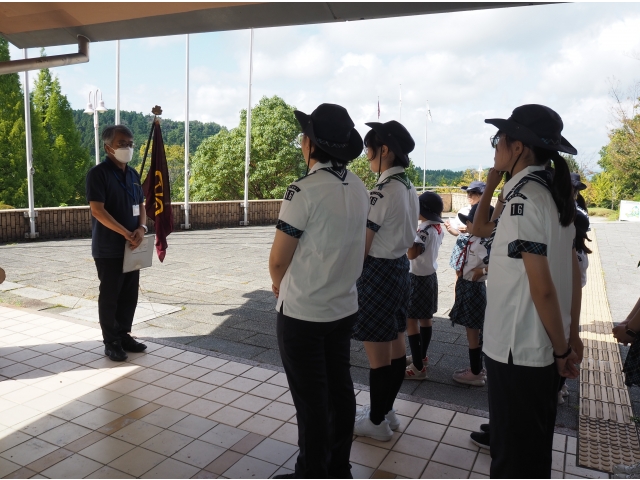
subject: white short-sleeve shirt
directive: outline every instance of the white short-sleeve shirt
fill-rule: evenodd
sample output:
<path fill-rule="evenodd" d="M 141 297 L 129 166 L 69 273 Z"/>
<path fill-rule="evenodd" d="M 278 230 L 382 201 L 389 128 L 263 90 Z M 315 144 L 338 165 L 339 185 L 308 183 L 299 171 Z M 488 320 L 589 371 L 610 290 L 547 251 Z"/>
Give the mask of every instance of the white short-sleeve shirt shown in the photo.
<path fill-rule="evenodd" d="M 363 268 L 368 207 L 368 192 L 362 181 L 353 173 L 345 169 L 333 169 L 331 165 L 316 163 L 307 176 L 291 184 L 286 191 L 276 228 L 300 240 L 281 283 L 276 309 L 293 318 L 316 322 L 327 322 L 340 319 L 357 312 L 358 304 L 356 282 Z"/>
<path fill-rule="evenodd" d="M 487 267 L 488 263 L 488 253 L 486 246 L 486 239 L 471 235 L 463 253 L 464 263 L 462 266 L 462 275 L 465 280 L 473 281 L 474 269 Z M 485 281 L 488 276 L 484 275 L 475 280 L 478 281 Z"/>
<path fill-rule="evenodd" d="M 417 276 L 427 276 L 436 272 L 438 267 L 437 262 L 438 252 L 443 240 L 444 232 L 439 222 L 435 222 L 427 220 L 419 224 L 415 238 L 413 242 L 422 245 L 422 253 L 412 260 L 410 260 L 410 272 Z"/>
<path fill-rule="evenodd" d="M 572 288 L 572 253 L 575 228 L 572 224 L 564 228 L 560 223 L 557 208 L 550 192 L 544 185 L 532 180 L 522 183 L 526 176 L 544 170 L 540 167 L 530 166 L 514 176 L 504 187 L 506 203 L 498 224 L 491 250 L 490 266 L 487 284 L 487 306 L 485 315 L 483 352 L 495 361 L 507 363 L 510 351 L 515 365 L 538 367 L 547 366 L 554 362 L 552 345 L 532 300 L 529 282 L 522 258 L 523 252 L 546 256 L 559 302 L 566 338 L 570 334 Z"/>
<path fill-rule="evenodd" d="M 581 287 L 585 288 L 587 281 L 587 271 L 589 264 L 588 256 L 585 252 L 579 251 L 581 252 L 577 252 L 577 258 L 581 274 Z"/>
<path fill-rule="evenodd" d="M 373 257 L 379 258 L 394 259 L 402 257 L 413 244 L 417 227 L 419 214 L 419 202 L 416 190 L 407 178 L 403 167 L 398 166 L 389 169 L 382 173 L 375 187 L 369 193 L 369 212 L 366 227 L 376 232 L 369 253 Z"/>

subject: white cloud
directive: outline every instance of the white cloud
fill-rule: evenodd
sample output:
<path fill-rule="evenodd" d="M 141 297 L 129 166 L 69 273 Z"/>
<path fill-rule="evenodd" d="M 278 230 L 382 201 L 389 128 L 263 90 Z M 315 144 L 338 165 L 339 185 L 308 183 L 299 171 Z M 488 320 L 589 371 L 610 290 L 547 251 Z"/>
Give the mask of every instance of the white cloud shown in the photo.
<path fill-rule="evenodd" d="M 428 99 L 434 120 L 428 126 L 427 161 L 429 168 L 458 168 L 491 164 L 493 155 L 487 139 L 496 129 L 484 123 L 484 118 L 509 116 L 514 107 L 524 103 L 544 103 L 557 110 L 564 119 L 566 136 L 580 152 L 579 158 L 594 158 L 607 140 L 607 132 L 612 123 L 609 79 L 616 78 L 623 89 L 640 79 L 640 62 L 630 57 L 630 52 L 640 52 L 640 4 L 574 3 L 495 9 L 354 22 L 254 30 L 253 105 L 263 96 L 279 95 L 298 108 L 309 113 L 321 102 L 340 103 L 347 108 L 362 135 L 368 130 L 364 123 L 376 120 L 379 96 L 383 122 L 399 116 L 399 84 L 402 83 L 402 121 L 417 141 L 412 156 L 420 166 L 424 158 L 425 106 Z M 239 111 L 247 106 L 249 34 L 248 30 L 191 35 L 190 118 L 217 122 L 231 128 L 238 125 Z M 165 117 L 178 120 L 184 117 L 184 36 L 123 41 L 122 109 L 147 112 L 158 102 L 165 111 Z M 115 48 L 113 42 L 92 45 L 91 63 L 55 69 L 74 108 L 84 108 L 89 87 L 101 86 L 108 108 L 115 104 L 114 72 Z M 62 46 L 46 50 L 49 54 L 62 53 Z M 12 47 L 11 53 L 14 59 L 22 53 Z"/>

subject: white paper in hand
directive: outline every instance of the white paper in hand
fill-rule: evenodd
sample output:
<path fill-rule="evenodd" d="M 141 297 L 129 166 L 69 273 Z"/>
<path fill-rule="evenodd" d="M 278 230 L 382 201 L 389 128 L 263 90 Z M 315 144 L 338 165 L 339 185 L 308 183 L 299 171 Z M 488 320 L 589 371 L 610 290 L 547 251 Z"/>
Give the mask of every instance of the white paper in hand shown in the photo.
<path fill-rule="evenodd" d="M 143 239 L 140 245 L 136 249 L 131 249 L 128 241 L 125 245 L 123 268 L 123 273 L 129 272 L 152 266 L 152 262 L 155 239 L 155 235 L 146 235 Z"/>

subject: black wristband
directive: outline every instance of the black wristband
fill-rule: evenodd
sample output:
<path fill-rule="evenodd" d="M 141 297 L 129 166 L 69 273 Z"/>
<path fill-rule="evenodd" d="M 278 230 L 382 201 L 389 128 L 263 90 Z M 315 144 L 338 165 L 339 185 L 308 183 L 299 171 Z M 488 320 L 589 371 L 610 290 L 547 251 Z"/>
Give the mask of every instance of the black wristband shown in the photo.
<path fill-rule="evenodd" d="M 568 357 L 571 354 L 572 350 L 571 346 L 569 344 L 568 350 L 562 355 L 556 355 L 554 352 L 553 357 L 556 359 L 564 359 Z"/>

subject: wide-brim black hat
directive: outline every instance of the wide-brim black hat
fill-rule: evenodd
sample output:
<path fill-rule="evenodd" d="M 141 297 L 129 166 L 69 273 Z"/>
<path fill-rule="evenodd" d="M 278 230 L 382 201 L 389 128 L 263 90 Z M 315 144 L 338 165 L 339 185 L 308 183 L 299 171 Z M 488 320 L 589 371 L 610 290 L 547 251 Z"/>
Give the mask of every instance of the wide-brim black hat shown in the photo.
<path fill-rule="evenodd" d="M 428 191 L 419 196 L 419 207 L 420 215 L 428 220 L 441 223 L 444 223 L 441 217 L 442 212 L 444 207 L 443 202 L 440 196 L 434 192 Z"/>
<path fill-rule="evenodd" d="M 553 110 L 543 105 L 529 104 L 515 108 L 508 119 L 485 119 L 485 123 L 492 124 L 511 138 L 522 141 L 526 145 L 576 155 L 577 151 L 561 134 L 563 123 L 561 117 Z"/>
<path fill-rule="evenodd" d="M 467 221 L 473 223 L 474 218 L 479 204 L 474 204 L 467 215 L 461 214 L 463 213 L 458 213 L 458 217 L 461 222 L 462 222 L 465 226 Z M 489 210 L 490 210 L 489 217 L 490 219 L 493 215 L 494 209 L 494 207 L 490 205 Z"/>
<path fill-rule="evenodd" d="M 570 176 L 572 185 L 575 190 L 579 191 L 583 190 L 587 188 L 587 185 L 582 182 L 579 174 L 577 173 L 571 173 Z"/>
<path fill-rule="evenodd" d="M 397 121 L 393 120 L 385 123 L 371 122 L 365 124 L 375 131 L 378 137 L 394 154 L 396 158 L 405 168 L 409 166 L 410 162 L 408 155 L 415 147 L 415 142 L 405 127 Z"/>
<path fill-rule="evenodd" d="M 308 136 L 317 147 L 338 159 L 347 161 L 357 158 L 363 151 L 363 141 L 348 113 L 344 107 L 338 105 L 325 103 L 320 105 L 309 115 L 297 110 L 293 111 L 304 134 Z"/>

